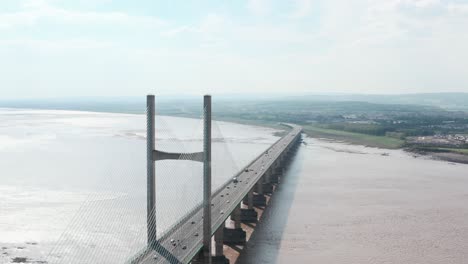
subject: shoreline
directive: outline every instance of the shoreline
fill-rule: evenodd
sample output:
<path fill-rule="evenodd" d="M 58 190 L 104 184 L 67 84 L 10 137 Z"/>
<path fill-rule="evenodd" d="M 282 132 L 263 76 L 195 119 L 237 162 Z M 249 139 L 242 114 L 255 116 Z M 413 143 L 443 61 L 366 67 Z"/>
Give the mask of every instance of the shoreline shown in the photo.
<path fill-rule="evenodd" d="M 402 150 L 414 156 L 416 155 L 429 157 L 434 160 L 444 161 L 453 163 L 468 164 L 468 155 L 452 152 L 438 152 L 426 150 L 419 148 L 413 148 L 406 146 L 404 140 L 382 136 L 374 136 L 343 131 L 335 131 L 304 125 L 303 130 L 307 136 L 312 138 L 327 139 L 335 141 L 341 141 L 349 144 L 384 149 L 397 149 Z M 271 128 L 284 130 L 286 128 L 280 124 L 282 122 L 273 122 L 258 120 L 246 120 L 235 118 L 221 118 L 217 120 L 248 125 L 262 126 Z"/>
<path fill-rule="evenodd" d="M 308 137 L 320 139 L 325 139 L 333 141 L 338 141 L 347 143 L 353 145 L 357 145 L 382 149 L 402 150 L 414 156 L 425 156 L 431 158 L 432 160 L 436 160 L 462 164 L 468 164 L 468 155 L 452 152 L 446 151 L 448 152 L 437 152 L 433 151 L 414 148 L 402 146 L 397 148 L 390 148 L 377 145 L 373 144 L 367 144 L 364 142 L 357 142 L 349 139 L 338 137 L 325 136 L 321 135 L 317 135 L 306 133 Z"/>
<path fill-rule="evenodd" d="M 341 141 L 351 144 L 384 149 L 401 149 L 411 154 L 415 154 L 423 156 L 429 156 L 431 159 L 464 164 L 468 164 L 468 155 L 451 151 L 431 151 L 431 149 L 426 149 L 415 147 L 405 145 L 405 141 L 400 139 L 383 136 L 376 136 L 351 132 L 338 130 L 326 129 L 308 125 L 303 125 L 303 130 L 306 135 L 313 138 L 322 138 Z M 225 122 L 235 123 L 245 125 L 266 127 L 281 130 L 274 133 L 274 136 L 280 136 L 287 130 L 281 122 L 261 120 L 255 120 L 238 118 L 225 116 L 217 118 L 215 114 L 214 120 Z M 62 109 L 51 109 L 21 108 L 11 108 L 1 107 L 0 109 L 31 110 L 50 110 L 95 113 L 99 114 L 101 113 L 120 114 L 139 115 L 145 113 L 139 113 L 124 111 L 110 111 L 88 110 Z M 198 119 L 199 116 L 192 114 L 181 114 L 163 113 L 162 116 L 166 116 L 184 118 Z"/>
<path fill-rule="evenodd" d="M 452 152 L 435 152 L 431 151 L 419 150 L 407 148 L 403 148 L 403 150 L 409 153 L 416 154 L 424 156 L 429 156 L 431 159 L 436 160 L 445 161 L 453 163 L 468 164 L 468 155 L 461 154 Z"/>

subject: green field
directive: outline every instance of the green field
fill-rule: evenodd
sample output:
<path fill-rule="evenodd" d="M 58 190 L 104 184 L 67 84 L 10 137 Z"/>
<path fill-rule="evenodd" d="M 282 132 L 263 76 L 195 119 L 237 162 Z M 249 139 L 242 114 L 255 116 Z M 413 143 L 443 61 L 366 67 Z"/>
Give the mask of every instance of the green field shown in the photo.
<path fill-rule="evenodd" d="M 392 149 L 396 149 L 402 147 L 405 141 L 399 139 L 382 136 L 376 136 L 364 134 L 350 132 L 338 130 L 328 129 L 318 127 L 309 125 L 304 125 L 304 132 L 311 137 L 321 137 L 325 138 L 336 139 L 346 141 L 355 144 L 359 144 L 374 147 L 387 148 Z"/>

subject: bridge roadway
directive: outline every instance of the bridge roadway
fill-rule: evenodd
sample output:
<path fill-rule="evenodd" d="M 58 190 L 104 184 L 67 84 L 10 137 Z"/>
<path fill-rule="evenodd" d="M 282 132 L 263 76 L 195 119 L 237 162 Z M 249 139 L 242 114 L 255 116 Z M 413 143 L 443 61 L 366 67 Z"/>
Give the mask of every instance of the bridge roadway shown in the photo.
<path fill-rule="evenodd" d="M 223 227 L 226 220 L 255 186 L 258 183 L 263 183 L 265 176 L 277 167 L 288 152 L 300 138 L 302 128 L 299 126 L 287 124 L 291 129 L 288 133 L 280 139 L 243 169 L 238 174 L 234 176 L 238 181 L 232 179 L 227 182 L 212 194 L 212 209 L 211 213 L 212 221 L 212 235 L 221 227 Z M 189 263 L 200 250 L 202 246 L 203 233 L 202 228 L 203 220 L 203 209 L 200 205 L 166 232 L 158 239 L 158 244 L 152 248 L 145 249 L 128 262 L 134 264 L 175 263 Z"/>

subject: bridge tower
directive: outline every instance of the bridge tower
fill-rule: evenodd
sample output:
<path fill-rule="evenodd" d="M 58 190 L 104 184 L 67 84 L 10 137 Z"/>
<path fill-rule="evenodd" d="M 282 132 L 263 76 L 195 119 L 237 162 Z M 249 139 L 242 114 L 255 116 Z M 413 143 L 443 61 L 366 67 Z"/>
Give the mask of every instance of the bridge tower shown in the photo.
<path fill-rule="evenodd" d="M 191 153 L 173 153 L 160 151 L 155 148 L 155 99 L 154 95 L 147 95 L 147 188 L 147 239 L 148 249 L 161 253 L 160 251 L 164 249 L 158 245 L 157 235 L 156 208 L 156 192 L 155 161 L 168 159 L 175 160 L 190 160 L 199 162 L 203 162 L 203 246 L 202 251 L 204 263 L 211 264 L 211 199 L 211 121 L 212 117 L 211 112 L 211 95 L 205 95 L 203 109 L 204 116 L 203 151 Z M 175 257 L 171 258 L 169 252 L 163 252 L 169 256 L 168 261 L 172 263 L 179 263 Z"/>

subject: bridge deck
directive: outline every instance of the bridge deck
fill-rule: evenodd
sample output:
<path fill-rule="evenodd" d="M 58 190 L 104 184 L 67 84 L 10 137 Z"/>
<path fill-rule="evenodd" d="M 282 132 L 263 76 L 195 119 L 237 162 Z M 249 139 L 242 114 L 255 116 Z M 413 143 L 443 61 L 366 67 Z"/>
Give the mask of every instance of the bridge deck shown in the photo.
<path fill-rule="evenodd" d="M 266 151 L 260 155 L 247 166 L 236 176 L 237 182 L 231 180 L 227 182 L 212 195 L 212 234 L 220 227 L 248 193 L 277 160 L 285 150 L 289 148 L 300 135 L 302 128 L 291 124 L 292 129 L 289 133 L 281 138 Z M 161 263 L 189 263 L 202 247 L 202 238 L 203 210 L 201 206 L 196 208 L 168 231 L 163 236 L 159 238 L 158 243 L 153 249 L 146 249 L 129 263 L 142 263 L 146 264 Z"/>

